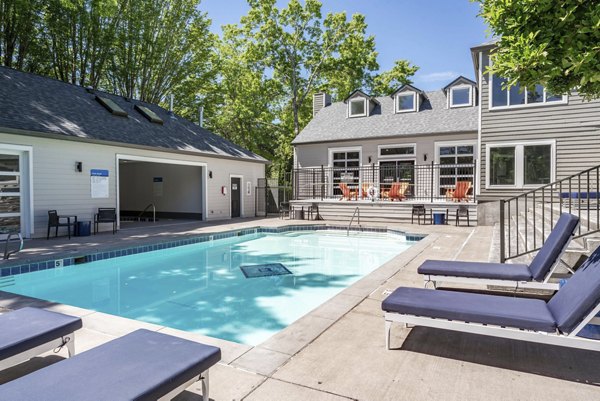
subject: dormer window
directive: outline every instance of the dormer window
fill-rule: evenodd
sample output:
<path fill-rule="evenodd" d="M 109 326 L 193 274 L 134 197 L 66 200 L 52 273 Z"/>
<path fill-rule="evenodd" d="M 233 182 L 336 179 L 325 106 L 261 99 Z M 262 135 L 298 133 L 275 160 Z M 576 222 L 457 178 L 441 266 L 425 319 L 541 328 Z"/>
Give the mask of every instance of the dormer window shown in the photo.
<path fill-rule="evenodd" d="M 367 99 L 362 97 L 357 98 L 349 100 L 349 117 L 363 117 L 367 115 L 367 107 L 366 103 Z"/>
<path fill-rule="evenodd" d="M 472 96 L 472 86 L 455 86 L 450 89 L 450 107 L 454 108 L 457 107 L 468 107 L 473 105 Z"/>
<path fill-rule="evenodd" d="M 448 109 L 449 108 L 473 107 L 477 102 L 476 97 L 476 89 L 477 84 L 471 80 L 462 76 L 455 79 L 445 87 L 443 89 L 446 95 Z"/>
<path fill-rule="evenodd" d="M 416 111 L 416 92 L 403 92 L 405 93 L 400 93 L 396 95 L 396 112 L 400 113 L 401 112 L 411 112 Z"/>

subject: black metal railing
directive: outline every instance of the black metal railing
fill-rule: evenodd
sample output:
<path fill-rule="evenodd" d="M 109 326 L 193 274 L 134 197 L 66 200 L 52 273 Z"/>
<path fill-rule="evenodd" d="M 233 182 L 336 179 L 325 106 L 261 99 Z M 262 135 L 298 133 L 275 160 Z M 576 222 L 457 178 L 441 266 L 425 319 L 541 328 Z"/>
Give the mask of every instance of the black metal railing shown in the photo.
<path fill-rule="evenodd" d="M 292 200 L 317 200 L 336 199 L 359 200 L 386 200 L 403 199 L 427 201 L 437 201 L 454 200 L 474 202 L 477 173 L 476 163 L 458 164 L 436 164 L 414 165 L 414 162 L 398 161 L 387 161 L 364 166 L 330 167 L 326 166 L 294 169 L 292 175 L 293 191 Z"/>
<path fill-rule="evenodd" d="M 575 238 L 580 238 L 600 231 L 600 165 L 505 200 L 500 200 L 500 261 L 502 262 L 538 251 L 544 244 L 547 237 L 561 214 L 566 212 L 576 215 L 580 218 L 580 223 L 575 234 Z"/>

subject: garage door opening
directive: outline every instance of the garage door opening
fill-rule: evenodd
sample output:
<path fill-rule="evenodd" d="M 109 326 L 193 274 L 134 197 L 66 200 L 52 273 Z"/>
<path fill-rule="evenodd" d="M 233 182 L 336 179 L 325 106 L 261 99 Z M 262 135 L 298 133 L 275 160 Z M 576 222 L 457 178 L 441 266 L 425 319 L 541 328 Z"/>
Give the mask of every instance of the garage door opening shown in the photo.
<path fill-rule="evenodd" d="M 171 222 L 198 221 L 206 219 L 205 166 L 176 161 L 148 161 L 138 157 L 130 158 L 123 156 L 118 159 L 119 169 L 119 207 L 120 227 L 124 228 L 142 224 L 159 222 L 162 224 Z"/>

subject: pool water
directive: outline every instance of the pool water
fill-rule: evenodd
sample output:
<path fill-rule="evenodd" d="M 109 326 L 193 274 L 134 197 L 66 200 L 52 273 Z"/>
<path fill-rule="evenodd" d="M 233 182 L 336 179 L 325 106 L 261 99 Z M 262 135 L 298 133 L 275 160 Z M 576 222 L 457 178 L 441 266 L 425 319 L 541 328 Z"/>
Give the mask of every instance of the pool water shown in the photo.
<path fill-rule="evenodd" d="M 414 244 L 401 235 L 364 233 L 347 235 L 341 231 L 304 231 L 275 234 L 252 234 L 71 266 L 16 275 L 14 285 L 2 290 L 166 326 L 251 345 L 259 344 Z M 239 265 L 281 264 L 293 274 L 246 278 Z"/>

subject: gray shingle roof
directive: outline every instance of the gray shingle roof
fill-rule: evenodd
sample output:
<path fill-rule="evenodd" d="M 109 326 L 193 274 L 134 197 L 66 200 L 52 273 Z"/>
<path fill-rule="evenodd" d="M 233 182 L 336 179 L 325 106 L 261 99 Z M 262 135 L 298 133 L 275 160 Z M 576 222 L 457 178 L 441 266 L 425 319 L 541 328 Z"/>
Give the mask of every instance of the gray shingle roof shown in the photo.
<path fill-rule="evenodd" d="M 457 132 L 476 132 L 478 128 L 478 106 L 446 109 L 446 95 L 441 91 L 426 92 L 427 97 L 421 105 L 419 112 L 400 113 L 394 114 L 394 102 L 390 96 L 376 98 L 380 103 L 368 117 L 352 118 L 347 118 L 347 105 L 342 102 L 337 102 L 320 110 L 316 115 L 294 140 L 292 144 L 390 137 L 396 137 L 405 135 L 438 134 Z"/>
<path fill-rule="evenodd" d="M 129 114 L 127 118 L 113 115 L 95 100 L 95 94 L 88 93 L 85 88 L 56 80 L 32 74 L 20 72 L 6 67 L 0 67 L 0 133 L 3 127 L 45 134 L 62 135 L 73 138 L 121 143 L 129 145 L 197 153 L 210 156 L 232 157 L 252 161 L 267 162 L 265 159 L 181 117 L 171 118 L 168 111 L 158 106 L 135 100 L 127 100 L 122 97 L 96 91 L 100 96 L 109 98 Z M 155 113 L 164 121 L 163 125 L 149 122 L 139 111 L 133 109 L 136 104 L 147 107 Z"/>

